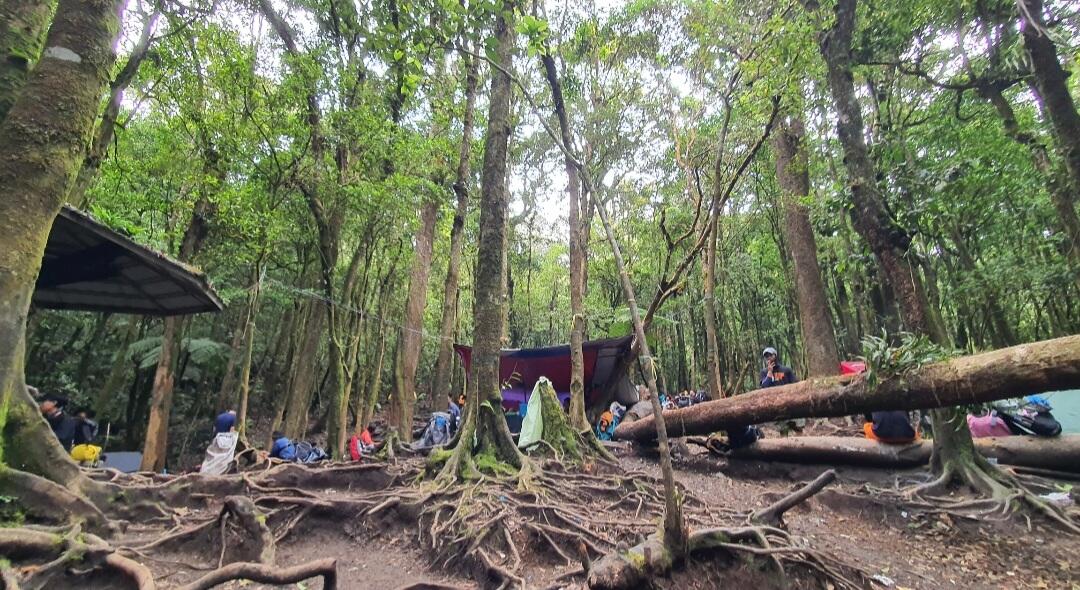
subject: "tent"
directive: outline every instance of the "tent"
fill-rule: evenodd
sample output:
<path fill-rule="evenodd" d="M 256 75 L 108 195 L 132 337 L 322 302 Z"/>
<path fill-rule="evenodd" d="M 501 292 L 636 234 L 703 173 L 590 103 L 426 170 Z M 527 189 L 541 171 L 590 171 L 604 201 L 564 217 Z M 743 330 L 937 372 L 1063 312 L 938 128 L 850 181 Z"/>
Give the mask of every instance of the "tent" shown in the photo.
<path fill-rule="evenodd" d="M 222 303 L 200 271 L 135 242 L 100 223 L 84 212 L 65 206 L 56 217 L 48 239 L 32 302 L 35 307 L 45 309 L 76 310 L 168 316 L 221 311 Z"/>
<path fill-rule="evenodd" d="M 566 406 L 570 393 L 570 345 L 550 347 L 525 349 L 503 349 L 500 354 L 500 381 L 505 385 L 502 393 L 504 408 L 511 410 L 526 402 L 539 377 L 545 377 L 550 380 L 560 400 Z M 632 336 L 583 342 L 585 398 L 587 406 L 592 406 L 601 395 L 620 358 L 630 354 Z M 463 363 L 467 375 L 471 364 L 471 347 L 455 343 L 454 348 Z M 634 392 L 627 376 L 618 381 L 618 391 L 623 393 Z"/>

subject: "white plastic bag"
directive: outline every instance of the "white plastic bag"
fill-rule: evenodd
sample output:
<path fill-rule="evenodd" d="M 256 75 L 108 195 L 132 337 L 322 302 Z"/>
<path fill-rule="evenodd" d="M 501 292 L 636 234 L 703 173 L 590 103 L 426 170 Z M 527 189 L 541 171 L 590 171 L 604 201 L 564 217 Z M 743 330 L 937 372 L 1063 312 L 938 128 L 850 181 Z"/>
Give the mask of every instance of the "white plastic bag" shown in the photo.
<path fill-rule="evenodd" d="M 238 438 L 238 431 L 218 433 L 208 447 L 200 469 L 200 473 L 210 475 L 222 475 L 226 473 L 233 461 Z"/>
<path fill-rule="evenodd" d="M 535 445 L 541 440 L 543 433 L 542 401 L 541 397 L 540 388 L 542 383 L 548 382 L 547 377 L 541 377 L 536 383 L 528 400 L 526 414 L 524 418 L 519 436 L 518 446 L 522 449 L 526 449 Z"/>

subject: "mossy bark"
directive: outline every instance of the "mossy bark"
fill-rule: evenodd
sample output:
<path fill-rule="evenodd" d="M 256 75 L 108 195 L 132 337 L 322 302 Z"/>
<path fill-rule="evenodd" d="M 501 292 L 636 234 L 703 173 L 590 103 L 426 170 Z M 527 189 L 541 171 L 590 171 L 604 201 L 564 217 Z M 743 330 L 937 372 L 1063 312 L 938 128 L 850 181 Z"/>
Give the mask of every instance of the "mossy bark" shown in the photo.
<path fill-rule="evenodd" d="M 541 408 L 543 427 L 541 440 L 545 442 L 556 455 L 556 459 L 564 463 L 579 463 L 583 458 L 583 450 L 579 442 L 579 436 L 575 429 L 570 423 L 568 417 L 564 411 L 553 387 L 549 382 L 545 381 L 540 384 L 537 394 L 541 396 Z"/>
<path fill-rule="evenodd" d="M 459 149 L 456 177 L 453 188 L 456 198 L 456 206 L 450 236 L 450 249 L 443 291 L 444 295 L 437 354 L 431 392 L 433 403 L 440 404 L 451 392 L 453 365 L 453 340 L 458 320 L 458 306 L 460 271 L 465 239 L 464 229 L 469 202 L 470 161 L 472 152 L 475 106 L 478 82 L 478 61 L 468 54 L 463 54 L 462 59 L 465 66 L 465 98 L 462 117 L 462 139 Z"/>
<path fill-rule="evenodd" d="M 871 248 L 896 298 L 905 328 L 914 333 L 928 336 L 935 342 L 946 346 L 948 337 L 931 312 L 920 275 L 910 260 L 911 238 L 888 213 L 876 181 L 873 162 L 865 142 L 863 120 L 854 87 L 852 41 L 856 26 L 857 0 L 838 0 L 833 10 L 835 19 L 831 28 L 819 37 L 819 47 L 826 66 L 828 83 L 837 117 L 837 134 L 843 148 L 853 206 L 851 214 L 855 228 Z M 970 431 L 959 409 L 932 410 L 930 414 L 936 439 L 932 467 L 944 480 L 961 482 L 979 491 L 997 496 L 996 483 L 1006 480 L 1000 471 L 975 453 Z"/>
<path fill-rule="evenodd" d="M 27 471 L 69 488 L 77 493 L 97 488 L 79 470 L 56 441 L 25 388 L 24 365 L 26 317 L 49 232 L 83 158 L 99 100 L 115 57 L 113 47 L 124 2 L 117 0 L 63 0 L 47 37 L 45 53 L 0 126 L 0 183 L 6 194 L 0 201 L 0 278 L 0 393 L 0 458 L 8 467 Z"/>
<path fill-rule="evenodd" d="M 44 40 L 56 6 L 56 0 L 6 0 L 0 3 L 0 122 L 4 119 L 19 95 L 34 65 L 38 60 L 42 52 Z"/>
<path fill-rule="evenodd" d="M 510 132 L 510 102 L 512 91 L 511 70 L 514 50 L 513 2 L 508 2 L 495 19 L 496 54 L 498 67 L 493 67 L 481 184 L 479 232 L 474 291 L 474 341 L 470 379 L 463 423 L 456 447 L 440 473 L 440 479 L 454 481 L 475 476 L 481 471 L 500 473 L 509 469 L 520 470 L 528 463 L 515 446 L 501 408 L 501 385 L 499 375 L 500 343 L 506 321 L 505 306 L 507 287 L 505 279 L 508 227 L 509 193 L 507 186 L 507 157 Z"/>

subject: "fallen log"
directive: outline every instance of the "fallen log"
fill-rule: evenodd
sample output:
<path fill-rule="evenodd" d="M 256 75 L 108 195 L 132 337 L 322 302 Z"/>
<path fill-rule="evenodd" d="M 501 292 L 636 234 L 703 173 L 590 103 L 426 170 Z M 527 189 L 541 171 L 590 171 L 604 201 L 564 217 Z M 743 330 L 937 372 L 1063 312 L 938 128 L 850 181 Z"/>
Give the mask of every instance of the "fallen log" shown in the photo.
<path fill-rule="evenodd" d="M 903 445 L 885 444 L 863 438 L 830 436 L 807 436 L 759 440 L 754 444 L 731 452 L 729 456 L 738 460 L 778 461 L 805 464 L 848 465 L 884 468 L 901 468 L 921 466 L 929 462 L 932 450 L 932 442 L 924 441 Z M 1021 436 L 983 438 L 975 439 L 976 448 L 982 454 L 1003 464 L 1072 473 L 1080 473 L 1080 435 L 1063 435 L 1055 438 L 1045 438 Z"/>
<path fill-rule="evenodd" d="M 988 402 L 1017 396 L 1080 388 L 1080 336 L 1069 336 L 962 357 L 924 366 L 900 375 L 881 380 L 876 387 L 870 387 L 863 376 L 847 376 L 817 379 L 761 390 L 663 413 L 671 437 L 708 434 L 728 428 L 788 419 L 855 415 L 873 411 L 927 409 Z M 656 437 L 652 416 L 618 425 L 614 437 L 623 440 L 648 441 Z"/>

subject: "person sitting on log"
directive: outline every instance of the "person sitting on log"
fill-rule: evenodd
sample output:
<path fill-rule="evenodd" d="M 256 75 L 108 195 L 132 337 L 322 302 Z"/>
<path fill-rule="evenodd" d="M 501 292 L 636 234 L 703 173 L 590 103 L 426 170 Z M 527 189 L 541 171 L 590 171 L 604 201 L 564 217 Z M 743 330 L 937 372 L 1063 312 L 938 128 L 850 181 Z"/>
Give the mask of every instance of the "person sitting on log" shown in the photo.
<path fill-rule="evenodd" d="M 912 426 L 908 413 L 904 411 L 880 411 L 865 414 L 863 430 L 866 438 L 888 444 L 906 444 L 920 440 L 920 435 L 917 429 Z"/>
<path fill-rule="evenodd" d="M 72 448 L 76 434 L 77 424 L 75 419 L 63 412 L 68 402 L 66 397 L 54 394 L 46 394 L 40 402 L 39 409 L 57 438 L 66 451 L 70 452 Z"/>

